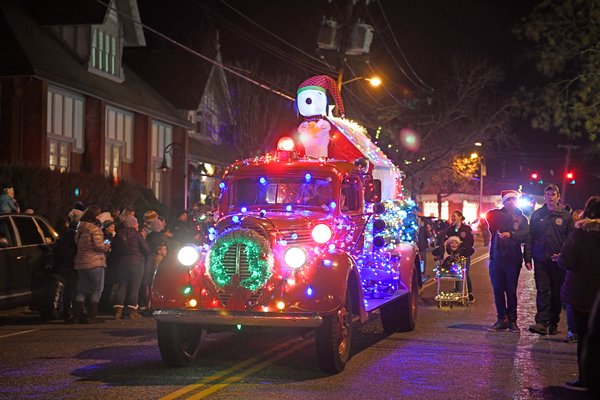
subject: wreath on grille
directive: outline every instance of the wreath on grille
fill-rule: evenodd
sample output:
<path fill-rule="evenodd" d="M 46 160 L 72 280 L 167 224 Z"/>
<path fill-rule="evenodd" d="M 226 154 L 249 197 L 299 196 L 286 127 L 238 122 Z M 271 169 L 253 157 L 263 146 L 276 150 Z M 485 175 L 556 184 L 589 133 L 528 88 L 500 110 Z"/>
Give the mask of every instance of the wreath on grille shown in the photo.
<path fill-rule="evenodd" d="M 274 262 L 273 255 L 268 242 L 263 236 L 251 230 L 245 229 L 230 230 L 225 232 L 217 238 L 210 252 L 208 263 L 209 267 L 208 271 L 212 280 L 217 287 L 223 287 L 229 284 L 231 277 L 227 272 L 223 264 L 223 260 L 230 247 L 234 245 L 241 244 L 245 246 L 244 251 L 248 264 L 250 276 L 240 281 L 240 286 L 254 292 L 265 285 L 272 275 L 272 271 Z"/>

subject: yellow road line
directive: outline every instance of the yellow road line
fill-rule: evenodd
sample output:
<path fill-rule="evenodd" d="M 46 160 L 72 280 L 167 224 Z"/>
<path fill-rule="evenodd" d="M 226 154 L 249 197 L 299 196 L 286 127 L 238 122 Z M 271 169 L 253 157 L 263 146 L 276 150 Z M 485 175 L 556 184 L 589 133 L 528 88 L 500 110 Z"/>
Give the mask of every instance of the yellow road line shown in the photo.
<path fill-rule="evenodd" d="M 237 382 L 254 373 L 265 368 L 282 358 L 292 353 L 300 350 L 314 343 L 311 339 L 297 344 L 287 350 L 272 357 L 252 367 L 226 379 L 222 382 L 211 386 L 187 398 L 189 400 L 196 400 L 201 399 L 226 387 L 233 383 Z"/>
<path fill-rule="evenodd" d="M 213 381 L 220 379 L 249 365 L 283 348 L 291 345 L 299 340 L 299 338 L 292 338 L 253 357 L 238 363 L 229 368 L 211 375 L 204 377 L 193 384 L 184 387 L 161 398 L 161 400 L 172 400 L 187 393 L 195 390 Z"/>

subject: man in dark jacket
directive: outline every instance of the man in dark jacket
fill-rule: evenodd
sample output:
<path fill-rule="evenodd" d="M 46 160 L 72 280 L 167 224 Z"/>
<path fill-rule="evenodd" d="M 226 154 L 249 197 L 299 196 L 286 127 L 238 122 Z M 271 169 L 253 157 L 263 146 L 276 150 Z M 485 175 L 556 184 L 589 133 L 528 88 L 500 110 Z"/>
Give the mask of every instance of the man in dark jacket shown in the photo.
<path fill-rule="evenodd" d="M 509 330 L 513 332 L 520 332 L 517 323 L 517 287 L 520 271 L 523 261 L 523 256 L 521 245 L 527 241 L 529 228 L 527 219 L 517 207 L 518 192 L 511 190 L 501 192 L 503 208 L 490 210 L 486 216 L 489 226 L 489 230 L 491 235 L 489 271 L 494 294 L 494 298 L 497 311 L 497 322 L 488 330 L 497 331 Z M 531 270 L 531 260 L 526 256 L 526 267 Z"/>
<path fill-rule="evenodd" d="M 545 205 L 532 213 L 530 224 L 530 234 L 528 244 L 531 248 L 534 265 L 534 274 L 537 292 L 536 299 L 537 312 L 535 316 L 536 324 L 529 327 L 529 331 L 542 335 L 556 335 L 561 311 L 560 289 L 566 272 L 558 266 L 557 261 L 562 247 L 568 235 L 573 230 L 573 220 L 570 212 L 561 207 L 559 191 L 557 185 L 549 184 L 544 190 Z"/>

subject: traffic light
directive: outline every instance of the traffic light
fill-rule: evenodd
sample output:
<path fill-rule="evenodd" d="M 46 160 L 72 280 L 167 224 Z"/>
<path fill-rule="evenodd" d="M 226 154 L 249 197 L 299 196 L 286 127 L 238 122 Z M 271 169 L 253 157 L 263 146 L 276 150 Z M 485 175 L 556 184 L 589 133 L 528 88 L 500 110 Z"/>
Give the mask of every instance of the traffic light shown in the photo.
<path fill-rule="evenodd" d="M 575 179 L 575 175 L 573 171 L 569 171 L 565 173 L 565 178 L 569 183 L 570 184 L 574 185 L 576 183 Z"/>
<path fill-rule="evenodd" d="M 539 172 L 535 171 L 530 173 L 530 185 L 533 185 L 534 183 L 543 184 L 543 180 L 541 179 L 541 175 Z"/>

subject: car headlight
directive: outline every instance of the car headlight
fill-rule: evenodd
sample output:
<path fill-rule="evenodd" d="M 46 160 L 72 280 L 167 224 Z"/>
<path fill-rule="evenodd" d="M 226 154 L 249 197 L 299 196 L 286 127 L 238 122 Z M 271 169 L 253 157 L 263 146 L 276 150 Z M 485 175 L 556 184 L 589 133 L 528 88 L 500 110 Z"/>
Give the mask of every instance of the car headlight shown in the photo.
<path fill-rule="evenodd" d="M 287 266 L 293 269 L 298 269 L 305 265 L 307 257 L 306 252 L 302 249 L 298 247 L 291 247 L 287 249 L 284 255 L 284 260 Z"/>
<path fill-rule="evenodd" d="M 318 224 L 313 228 L 312 232 L 312 236 L 314 241 L 320 244 L 323 244 L 330 240 L 332 236 L 332 231 L 330 227 L 326 224 Z"/>
<path fill-rule="evenodd" d="M 200 257 L 200 253 L 199 249 L 195 246 L 191 245 L 186 245 L 179 250 L 177 257 L 180 263 L 185 266 L 189 267 L 195 264 L 199 261 Z"/>

